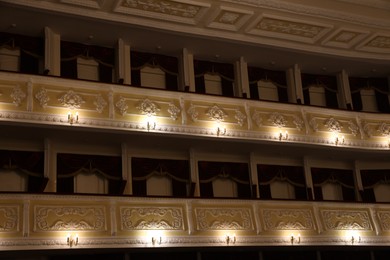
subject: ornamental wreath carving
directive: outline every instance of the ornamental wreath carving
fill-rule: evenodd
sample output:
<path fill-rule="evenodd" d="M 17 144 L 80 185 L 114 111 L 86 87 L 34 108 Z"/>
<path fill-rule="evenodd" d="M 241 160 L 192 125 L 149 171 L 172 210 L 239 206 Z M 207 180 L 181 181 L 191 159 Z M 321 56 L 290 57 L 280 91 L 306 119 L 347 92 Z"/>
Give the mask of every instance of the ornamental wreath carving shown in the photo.
<path fill-rule="evenodd" d="M 324 124 L 328 129 L 328 130 L 337 133 L 335 132 L 340 133 L 342 128 L 342 127 L 340 123 L 340 122 L 333 118 L 329 118 L 331 119 L 326 120 Z"/>
<path fill-rule="evenodd" d="M 211 119 L 220 122 L 224 121 L 224 119 L 228 116 L 226 112 L 217 105 L 214 105 L 208 109 L 206 113 L 209 117 Z"/>
<path fill-rule="evenodd" d="M 85 103 L 85 102 L 81 96 L 76 93 L 72 90 L 69 90 L 68 92 L 64 94 L 58 99 L 62 105 L 69 108 L 70 109 L 80 108 L 81 106 L 81 104 Z"/>
<path fill-rule="evenodd" d="M 151 116 L 155 116 L 158 111 L 160 111 L 160 109 L 157 104 L 156 104 L 152 101 L 148 99 L 141 100 L 137 107 L 137 109 L 141 111 L 141 113 L 150 117 Z"/>
<path fill-rule="evenodd" d="M 94 104 L 96 108 L 96 110 L 98 113 L 102 113 L 104 109 L 107 105 L 108 104 L 106 100 L 103 98 L 101 94 L 97 94 L 95 99 Z"/>
<path fill-rule="evenodd" d="M 180 108 L 179 108 L 172 102 L 168 104 L 170 105 L 169 106 L 168 111 L 172 120 L 177 120 L 178 117 L 180 112 L 181 112 Z"/>
<path fill-rule="evenodd" d="M 276 126 L 280 128 L 285 127 L 287 123 L 287 121 L 282 114 L 276 112 L 271 114 L 268 120 L 275 126 Z"/>
<path fill-rule="evenodd" d="M 35 95 L 35 97 L 38 101 L 41 107 L 45 108 L 46 107 L 48 102 L 50 99 L 47 93 L 47 90 L 43 87 L 39 89 Z"/>
<path fill-rule="evenodd" d="M 26 93 L 21 89 L 19 85 L 18 85 L 14 87 L 10 95 L 13 100 L 13 104 L 17 105 L 15 106 L 20 106 L 22 102 L 26 97 Z"/>

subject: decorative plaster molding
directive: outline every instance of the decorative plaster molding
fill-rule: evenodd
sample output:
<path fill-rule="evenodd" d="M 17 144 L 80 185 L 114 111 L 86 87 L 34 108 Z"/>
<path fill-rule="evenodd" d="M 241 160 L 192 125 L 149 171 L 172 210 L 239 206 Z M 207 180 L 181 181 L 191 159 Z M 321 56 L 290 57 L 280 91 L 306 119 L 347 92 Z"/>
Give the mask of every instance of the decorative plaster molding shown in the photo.
<path fill-rule="evenodd" d="M 119 101 L 118 99 L 118 103 L 117 101 L 115 105 L 119 110 L 119 111 L 122 116 L 126 114 L 127 112 L 128 106 L 124 97 L 120 96 Z"/>
<path fill-rule="evenodd" d="M 121 227 L 121 231 L 142 230 L 185 230 L 183 215 L 183 207 L 163 207 L 159 206 L 153 207 L 150 206 L 146 207 L 140 207 L 136 206 L 132 207 L 124 206 L 120 207 Z"/>
<path fill-rule="evenodd" d="M 235 119 L 237 120 L 237 124 L 242 127 L 244 124 L 245 118 L 246 120 L 246 116 L 242 111 L 241 113 L 240 109 L 236 109 L 235 112 Z"/>
<path fill-rule="evenodd" d="M 19 85 L 16 85 L 12 90 L 10 96 L 13 100 L 13 104 L 17 105 L 15 106 L 20 106 L 22 102 L 27 96 L 25 92 L 23 91 Z"/>
<path fill-rule="evenodd" d="M 45 108 L 46 107 L 48 102 L 50 99 L 47 93 L 47 90 L 43 87 L 42 87 L 36 92 L 35 97 L 38 101 L 41 107 Z"/>
<path fill-rule="evenodd" d="M 350 130 L 353 136 L 357 136 L 360 131 L 359 126 L 352 121 L 350 121 L 348 123 L 349 125 L 348 129 Z"/>
<path fill-rule="evenodd" d="M 199 113 L 198 112 L 196 109 L 196 108 L 191 102 L 189 109 L 188 108 L 187 112 L 190 116 L 192 121 L 195 122 L 198 120 Z"/>
<path fill-rule="evenodd" d="M 2 205 L 4 206 L 0 206 L 0 232 L 18 232 L 19 230 L 20 211 L 20 207 L 17 205 Z"/>
<path fill-rule="evenodd" d="M 387 124 L 383 122 L 384 123 L 379 124 L 381 125 L 379 126 L 377 131 L 383 136 L 390 136 L 390 124 Z"/>
<path fill-rule="evenodd" d="M 108 104 L 106 100 L 105 100 L 101 94 L 97 94 L 96 96 L 93 104 L 95 105 L 96 109 L 96 110 L 98 113 L 102 113 L 104 109 Z"/>
<path fill-rule="evenodd" d="M 252 118 L 256 124 L 258 126 L 256 127 L 261 127 L 263 122 L 263 120 L 261 115 L 262 113 L 260 111 L 256 110 L 255 111 L 252 116 Z"/>
<path fill-rule="evenodd" d="M 287 121 L 283 115 L 277 112 L 271 114 L 268 120 L 269 121 L 273 124 L 272 125 L 276 126 L 280 128 L 285 127 L 288 121 Z"/>
<path fill-rule="evenodd" d="M 62 206 L 40 205 L 34 205 L 34 231 L 36 232 L 80 230 L 85 231 L 106 231 L 106 211 L 104 206 Z"/>
<path fill-rule="evenodd" d="M 248 208 L 221 208 L 215 207 L 211 208 L 201 207 L 196 207 L 194 211 L 195 215 L 196 223 L 196 230 L 200 231 L 217 230 L 233 230 L 237 231 L 242 230 L 253 231 L 254 229 L 252 218 L 251 210 Z"/>
<path fill-rule="evenodd" d="M 178 119 L 180 112 L 181 114 L 181 109 L 176 106 L 172 101 L 171 103 L 169 103 L 168 113 L 169 113 L 172 120 L 176 121 Z"/>
<path fill-rule="evenodd" d="M 340 133 L 342 128 L 343 128 L 340 122 L 337 120 L 333 118 L 329 118 L 329 119 L 325 121 L 324 126 L 326 126 L 327 127 L 329 131 L 336 133 Z"/>
<path fill-rule="evenodd" d="M 271 231 L 278 230 L 316 230 L 315 222 L 312 210 L 308 209 L 261 209 L 261 213 L 263 217 L 264 223 L 265 224 L 264 228 L 266 231 L 273 230 Z"/>
<path fill-rule="evenodd" d="M 369 215 L 368 211 L 364 210 L 357 210 L 349 209 L 351 210 L 331 209 L 320 209 L 320 213 L 323 221 L 325 230 L 361 230 L 372 231 L 373 229 L 371 221 Z"/>
<path fill-rule="evenodd" d="M 390 231 L 390 210 L 378 210 L 376 213 L 377 217 L 379 221 L 380 225 L 382 231 Z"/>
<path fill-rule="evenodd" d="M 293 122 L 296 127 L 299 131 L 301 131 L 305 128 L 305 124 L 302 118 L 296 115 L 293 115 Z"/>
<path fill-rule="evenodd" d="M 69 90 L 69 91 L 61 96 L 58 100 L 64 106 L 70 108 L 68 109 L 73 109 L 80 108 L 83 103 L 85 103 L 85 102 L 81 96 L 77 94 L 74 90 Z"/>
<path fill-rule="evenodd" d="M 121 0 L 121 6 L 128 8 L 132 8 L 145 11 L 158 13 L 184 17 L 187 18 L 192 18 L 196 17 L 201 8 L 200 6 L 177 2 L 169 0 L 159 1 L 161 0 L 150 0 L 146 1 L 140 0 Z"/>
<path fill-rule="evenodd" d="M 137 108 L 143 115 L 152 116 L 156 116 L 157 112 L 161 110 L 160 109 L 158 105 L 152 101 L 148 99 L 144 99 L 140 101 L 137 107 Z"/>
<path fill-rule="evenodd" d="M 209 117 L 212 120 L 220 122 L 224 121 L 225 118 L 228 117 L 228 114 L 221 108 L 217 105 L 215 103 L 214 105 L 208 108 L 206 113 Z"/>

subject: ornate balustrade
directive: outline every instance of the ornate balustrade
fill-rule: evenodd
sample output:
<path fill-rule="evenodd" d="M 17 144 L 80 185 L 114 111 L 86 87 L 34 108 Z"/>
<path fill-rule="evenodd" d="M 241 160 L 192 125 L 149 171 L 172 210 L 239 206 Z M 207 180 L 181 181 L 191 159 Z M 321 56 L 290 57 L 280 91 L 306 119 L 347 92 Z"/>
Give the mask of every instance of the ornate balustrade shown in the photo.
<path fill-rule="evenodd" d="M 273 102 L 267 102 L 181 92 L 176 92 L 84 81 L 0 72 L 0 121 L 6 121 L 55 125 L 109 129 L 117 129 L 125 131 L 151 131 L 159 133 L 256 140 L 278 141 L 371 149 L 389 149 L 390 120 L 386 114 L 356 112 Z"/>
<path fill-rule="evenodd" d="M 122 197 L 62 195 L 2 194 L 0 198 L 0 250 L 39 249 L 57 249 L 73 247 L 83 248 L 130 247 L 227 246 L 265 246 L 269 245 L 290 246 L 303 246 L 328 245 L 349 246 L 364 245 L 377 246 L 390 245 L 390 204 L 370 204 L 318 202 L 242 200 L 220 199 L 190 199 Z"/>

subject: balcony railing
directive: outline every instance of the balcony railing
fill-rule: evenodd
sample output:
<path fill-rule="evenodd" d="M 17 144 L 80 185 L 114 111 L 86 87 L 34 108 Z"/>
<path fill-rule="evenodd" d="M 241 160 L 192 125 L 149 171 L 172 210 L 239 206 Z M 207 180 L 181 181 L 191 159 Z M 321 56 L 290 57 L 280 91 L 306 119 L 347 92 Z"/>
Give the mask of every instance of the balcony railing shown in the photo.
<path fill-rule="evenodd" d="M 68 195 L 0 194 L 0 250 L 60 249 L 72 247 L 83 248 L 131 247 L 136 248 L 154 247 L 245 246 L 316 246 L 321 245 L 344 246 L 379 246 L 390 245 L 390 204 L 369 204 L 325 202 L 272 201 L 250 200 L 150 198 Z"/>
<path fill-rule="evenodd" d="M 51 77 L 27 75 L 14 73 L 0 72 L 0 121 L 17 122 L 74 127 L 108 129 L 150 132 L 169 134 L 277 142 L 284 142 L 365 149 L 386 150 L 390 148 L 390 120 L 387 114 L 357 112 L 308 106 L 206 95 L 184 92 L 177 92 L 100 83 Z"/>

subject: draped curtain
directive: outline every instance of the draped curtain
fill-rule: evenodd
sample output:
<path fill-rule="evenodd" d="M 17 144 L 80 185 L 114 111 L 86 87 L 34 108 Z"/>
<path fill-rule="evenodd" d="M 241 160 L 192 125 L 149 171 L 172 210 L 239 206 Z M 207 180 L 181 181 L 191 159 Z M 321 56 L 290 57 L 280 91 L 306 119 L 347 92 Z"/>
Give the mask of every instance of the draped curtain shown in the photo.
<path fill-rule="evenodd" d="M 237 194 L 239 198 L 251 198 L 251 189 L 248 164 L 244 163 L 218 162 L 199 161 L 198 164 L 199 177 L 201 197 L 214 197 L 212 181 L 218 178 L 226 178 L 231 180 L 236 183 L 237 187 Z"/>
<path fill-rule="evenodd" d="M 390 185 L 390 169 L 380 169 L 378 170 L 362 170 L 360 171 L 362 180 L 363 188 L 363 193 L 362 195 L 363 201 L 368 202 L 376 202 L 376 200 L 374 190 L 375 186 L 379 184 L 386 184 Z"/>
<path fill-rule="evenodd" d="M 389 98 L 388 100 L 389 90 L 388 82 L 387 78 L 364 78 L 350 77 L 349 80 L 352 98 L 353 106 L 354 111 L 362 111 L 363 107 L 360 91 L 363 89 L 374 89 L 375 93 L 376 101 L 379 112 L 388 113 L 390 112 Z"/>
<path fill-rule="evenodd" d="M 59 153 L 57 156 L 57 192 L 70 193 L 74 193 L 74 177 L 81 173 L 95 174 L 99 175 L 108 180 L 109 186 L 108 194 L 113 195 L 122 194 L 126 184 L 126 181 L 122 179 L 122 160 L 120 156 L 111 156 L 91 155 L 73 154 Z"/>
<path fill-rule="evenodd" d="M 303 74 L 301 75 L 302 81 L 302 85 L 305 103 L 308 104 L 312 104 L 310 103 L 310 99 L 309 88 L 312 86 L 320 86 L 324 88 L 325 89 L 325 93 L 326 107 L 333 108 L 338 108 L 338 103 L 337 94 L 338 92 L 337 79 L 335 76 L 321 75 Z"/>
<path fill-rule="evenodd" d="M 61 77 L 76 79 L 77 77 L 77 58 L 93 59 L 99 64 L 98 68 L 99 74 L 99 82 L 112 83 L 112 71 L 114 67 L 115 61 L 115 52 L 113 48 L 101 47 L 100 46 L 88 45 L 78 43 L 63 41 L 61 41 Z"/>
<path fill-rule="evenodd" d="M 165 85 L 166 89 L 171 90 L 178 90 L 178 59 L 175 57 L 167 56 L 163 55 L 131 51 L 131 73 L 132 85 L 137 86 L 141 86 L 141 69 L 145 67 L 145 66 L 149 66 L 155 68 L 159 68 L 165 72 Z"/>
<path fill-rule="evenodd" d="M 285 72 L 281 71 L 276 71 L 268 70 L 260 68 L 252 67 L 248 67 L 248 73 L 250 88 L 250 95 L 251 99 L 259 99 L 258 86 L 258 81 L 262 80 L 263 81 L 269 81 L 276 85 L 278 93 L 279 101 L 287 103 L 288 101 L 287 87 L 286 76 Z"/>
<path fill-rule="evenodd" d="M 44 54 L 44 39 L 35 37 L 25 36 L 0 32 L 0 47 L 4 47 L 12 49 L 20 49 L 20 67 L 19 71 L 22 73 L 31 74 L 39 74 L 39 66 L 40 60 L 43 60 Z"/>
<path fill-rule="evenodd" d="M 27 176 L 28 181 L 28 185 L 27 192 L 43 192 L 46 186 L 48 179 L 44 177 L 44 152 L 22 151 L 18 151 L 0 150 L 0 169 L 9 170 L 14 170 L 19 172 Z"/>
<path fill-rule="evenodd" d="M 305 178 L 304 171 L 303 167 L 299 166 L 292 166 L 272 165 L 268 165 L 258 164 L 257 167 L 258 174 L 259 188 L 260 198 L 265 199 L 272 199 L 271 192 L 270 184 L 276 181 L 284 181 L 289 183 L 294 187 L 295 195 L 295 199 L 300 200 L 307 200 L 307 194 Z"/>
<path fill-rule="evenodd" d="M 140 196 L 147 196 L 147 191 L 146 180 L 155 175 L 160 176 L 165 176 L 171 179 L 172 183 L 172 193 L 174 197 L 187 197 L 187 187 L 190 183 L 189 162 L 185 160 L 154 159 L 146 158 L 137 158 L 133 157 L 131 162 L 132 168 L 132 175 L 133 195 Z"/>
<path fill-rule="evenodd" d="M 328 183 L 336 183 L 341 185 L 342 189 L 343 201 L 355 201 L 355 187 L 353 174 L 352 170 L 335 169 L 321 168 L 311 168 L 311 172 L 314 189 L 315 199 L 318 200 L 323 200 L 322 186 Z"/>
<path fill-rule="evenodd" d="M 234 68 L 233 64 L 219 63 L 207 61 L 194 60 L 195 86 L 196 93 L 206 93 L 204 75 L 207 74 L 217 75 L 221 77 L 222 94 L 223 96 L 234 97 Z"/>

